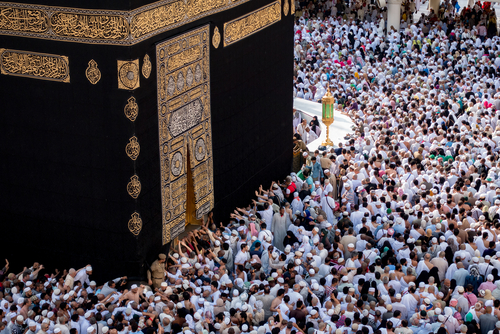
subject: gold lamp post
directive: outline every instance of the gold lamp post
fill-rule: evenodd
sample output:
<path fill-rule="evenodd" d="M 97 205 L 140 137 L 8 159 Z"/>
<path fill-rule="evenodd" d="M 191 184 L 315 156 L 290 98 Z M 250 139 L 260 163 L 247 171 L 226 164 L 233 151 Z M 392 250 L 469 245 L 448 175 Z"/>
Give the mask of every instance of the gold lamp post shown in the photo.
<path fill-rule="evenodd" d="M 333 146 L 333 142 L 330 140 L 329 135 L 329 129 L 330 125 L 334 122 L 334 98 L 331 94 L 330 89 L 328 86 L 327 91 L 327 92 L 322 99 L 322 121 L 326 126 L 326 132 L 327 130 L 326 138 L 325 142 L 323 142 L 322 146 Z"/>

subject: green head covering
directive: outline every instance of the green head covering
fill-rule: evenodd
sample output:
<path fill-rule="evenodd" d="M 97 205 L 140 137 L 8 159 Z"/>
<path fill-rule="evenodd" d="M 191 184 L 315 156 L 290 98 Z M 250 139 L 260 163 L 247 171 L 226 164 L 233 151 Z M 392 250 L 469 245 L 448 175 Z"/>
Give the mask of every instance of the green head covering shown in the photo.
<path fill-rule="evenodd" d="M 466 314 L 465 318 L 465 322 L 471 322 L 473 320 L 473 316 L 470 312 Z"/>

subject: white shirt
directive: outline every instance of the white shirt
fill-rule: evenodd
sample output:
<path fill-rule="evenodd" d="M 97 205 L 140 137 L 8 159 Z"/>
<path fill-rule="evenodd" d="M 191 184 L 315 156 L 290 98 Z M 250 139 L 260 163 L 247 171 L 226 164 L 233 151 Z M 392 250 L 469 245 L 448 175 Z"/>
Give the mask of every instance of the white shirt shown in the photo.
<path fill-rule="evenodd" d="M 248 252 L 245 252 L 239 251 L 236 256 L 234 262 L 235 266 L 237 264 L 244 264 L 248 259 Z"/>

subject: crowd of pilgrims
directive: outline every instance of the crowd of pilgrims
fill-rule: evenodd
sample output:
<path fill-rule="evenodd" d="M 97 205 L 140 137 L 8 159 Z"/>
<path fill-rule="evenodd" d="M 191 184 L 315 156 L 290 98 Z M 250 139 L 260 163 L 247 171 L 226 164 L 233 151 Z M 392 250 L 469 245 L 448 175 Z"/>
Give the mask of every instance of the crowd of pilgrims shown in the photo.
<path fill-rule="evenodd" d="M 295 97 L 319 102 L 329 89 L 335 100 L 335 111 L 349 116 L 355 125 L 352 135 L 325 151 L 308 150 L 321 133 L 321 119 L 303 120 L 300 112 L 294 112 L 294 144 L 303 162 L 299 169 L 281 181 L 259 187 L 251 203 L 218 220 L 209 213 L 202 226 L 171 245 L 169 254 L 160 254 L 148 271 L 148 282 L 133 284 L 123 277 L 97 283 L 92 280 L 92 265 L 51 273 L 38 262 L 18 273 L 11 272 L 8 260 L 0 273 L 0 334 L 269 334 L 455 334 L 500 334 L 500 165 L 499 161 L 500 129 L 497 112 L 500 108 L 500 40 L 496 35 L 495 11 L 486 3 L 457 10 L 457 3 L 443 2 L 438 13 L 432 11 L 413 22 L 413 14 L 420 4 L 403 3 L 401 30 L 386 26 L 387 12 L 366 1 L 325 1 L 296 2 L 294 37 L 295 76 L 293 86 Z"/>

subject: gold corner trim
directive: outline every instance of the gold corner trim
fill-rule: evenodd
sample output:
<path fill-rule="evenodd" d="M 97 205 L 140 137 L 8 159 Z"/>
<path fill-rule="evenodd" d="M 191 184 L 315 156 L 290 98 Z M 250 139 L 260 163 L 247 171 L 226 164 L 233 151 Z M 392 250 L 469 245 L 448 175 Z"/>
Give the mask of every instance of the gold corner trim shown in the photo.
<path fill-rule="evenodd" d="M 288 0 L 284 0 L 283 8 L 283 12 L 286 17 L 288 14 L 289 9 L 289 5 Z"/>
<path fill-rule="evenodd" d="M 217 49 L 219 46 L 221 40 L 221 36 L 218 27 L 216 26 L 214 30 L 213 36 L 212 39 L 212 45 Z"/>
<path fill-rule="evenodd" d="M 56 55 L 52 54 L 38 53 L 27 51 L 4 49 L 0 49 L 0 63 L 1 73 L 5 75 L 24 77 L 68 83 L 70 82 L 69 67 L 69 60 L 67 56 Z"/>
<path fill-rule="evenodd" d="M 139 213 L 135 212 L 131 215 L 131 219 L 128 222 L 128 228 L 131 233 L 136 236 L 138 236 L 142 229 L 142 220 L 140 217 Z"/>
<path fill-rule="evenodd" d="M 274 2 L 252 12 L 224 24 L 224 34 L 223 38 L 225 47 L 243 39 L 281 20 L 281 6 L 280 1 L 274 1 Z"/>
<path fill-rule="evenodd" d="M 127 191 L 130 196 L 135 199 L 137 199 L 141 191 L 141 184 L 137 175 L 135 175 L 130 178 L 130 182 L 127 185 Z"/>
<path fill-rule="evenodd" d="M 138 157 L 140 153 L 140 145 L 138 141 L 137 137 L 134 136 L 129 139 L 129 143 L 126 146 L 125 150 L 127 155 L 131 160 L 135 161 Z"/>
<path fill-rule="evenodd" d="M 140 87 L 139 58 L 131 61 L 125 61 L 117 60 L 118 76 L 118 88 L 121 89 L 132 90 L 136 89 Z"/>
<path fill-rule="evenodd" d="M 147 54 L 146 53 L 143 60 L 142 73 L 144 77 L 144 78 L 148 79 L 150 76 L 152 70 L 152 66 L 149 55 Z"/>
<path fill-rule="evenodd" d="M 295 14 L 296 10 L 295 4 L 295 0 L 290 0 L 291 6 L 290 5 L 291 9 L 290 7 L 291 14 Z"/>
<path fill-rule="evenodd" d="M 125 107 L 124 106 L 124 111 L 125 115 L 130 121 L 134 122 L 138 115 L 139 109 L 138 105 L 136 102 L 136 101 L 135 97 L 130 97 L 127 101 L 127 103 Z"/>
<path fill-rule="evenodd" d="M 0 2 L 0 35 L 8 35 L 21 37 L 90 44 L 112 45 L 127 46 L 136 44 L 154 36 L 210 15 L 236 7 L 251 0 L 161 0 L 129 11 L 113 10 L 99 10 L 76 8 L 47 6 L 41 5 L 6 2 Z"/>
<path fill-rule="evenodd" d="M 90 83 L 94 85 L 101 80 L 101 73 L 98 67 L 98 64 L 93 59 L 89 61 L 88 66 L 85 72 L 86 76 Z"/>

